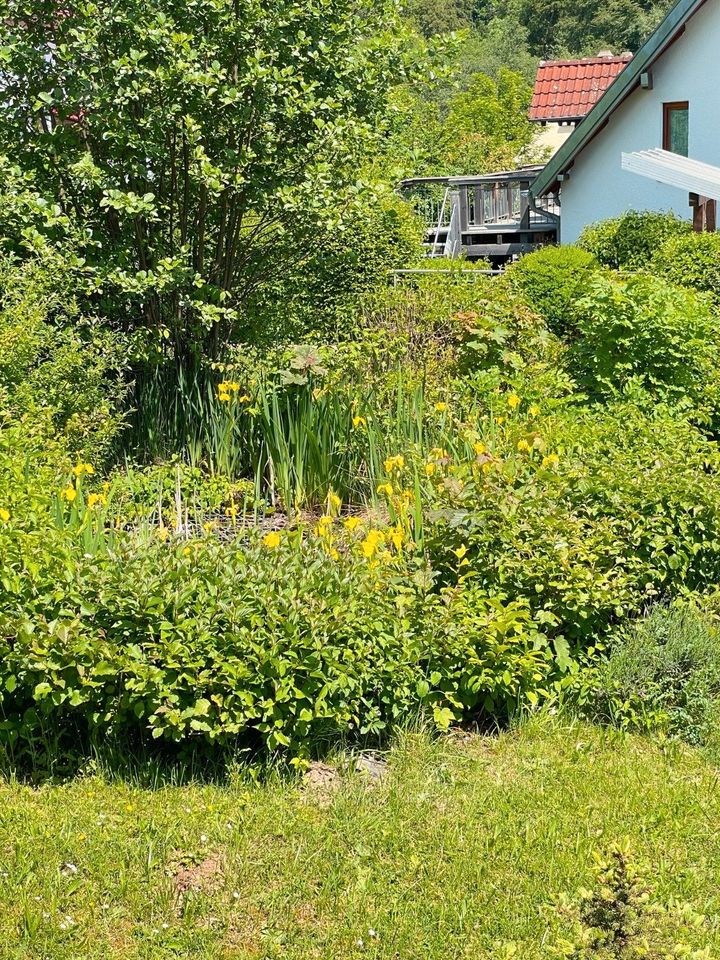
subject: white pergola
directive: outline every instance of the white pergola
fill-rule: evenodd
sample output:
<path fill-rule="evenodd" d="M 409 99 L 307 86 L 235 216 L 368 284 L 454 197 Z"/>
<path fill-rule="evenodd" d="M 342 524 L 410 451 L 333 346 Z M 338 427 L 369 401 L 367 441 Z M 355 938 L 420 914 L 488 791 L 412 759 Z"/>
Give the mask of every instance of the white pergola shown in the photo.
<path fill-rule="evenodd" d="M 622 153 L 622 169 L 667 185 L 673 186 L 698 196 L 718 201 L 720 197 L 720 167 L 700 162 L 660 149 L 652 149 L 630 153 Z"/>

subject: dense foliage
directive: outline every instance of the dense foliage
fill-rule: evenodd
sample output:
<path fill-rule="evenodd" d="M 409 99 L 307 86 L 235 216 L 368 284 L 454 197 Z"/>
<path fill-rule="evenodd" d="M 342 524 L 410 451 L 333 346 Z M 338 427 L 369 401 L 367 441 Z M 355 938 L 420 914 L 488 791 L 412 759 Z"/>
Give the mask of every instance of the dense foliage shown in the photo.
<path fill-rule="evenodd" d="M 717 743 L 720 694 L 720 642 L 715 625 L 691 606 L 673 608 L 655 607 L 647 618 L 634 627 L 615 648 L 605 664 L 598 670 L 592 704 L 594 716 L 625 726 L 659 730 L 694 744 Z"/>
<path fill-rule="evenodd" d="M 170 345 L 180 361 L 197 351 L 216 356 L 232 334 L 244 303 L 265 280 L 296 259 L 298 249 L 340 222 L 356 192 L 358 172 L 392 83 L 399 78 L 395 44 L 385 30 L 393 21 L 383 0 L 361 11 L 347 2 L 253 2 L 174 3 L 122 0 L 108 17 L 92 2 L 58 13 L 54 4 L 4 0 L 0 12 L 5 28 L 0 63 L 3 109 L 0 119 L 0 154 L 8 153 L 39 196 L 70 220 L 81 236 L 84 283 L 105 317 L 122 330 L 147 330 L 152 346 Z M 3 225 L 16 249 L 27 245 L 25 220 Z"/>
<path fill-rule="evenodd" d="M 524 257 L 512 267 L 511 278 L 532 308 L 543 317 L 550 330 L 561 336 L 572 336 L 577 324 L 577 303 L 586 293 L 598 265 L 594 256 L 575 247 L 564 247 L 548 246 Z"/>
<path fill-rule="evenodd" d="M 579 246 L 595 256 L 602 265 L 621 270 L 637 270 L 647 266 L 655 254 L 670 238 L 689 234 L 692 228 L 688 221 L 682 220 L 671 214 L 648 211 L 629 211 L 619 217 L 588 226 L 584 230 L 579 241 Z"/>
<path fill-rule="evenodd" d="M 665 276 L 671 283 L 690 288 L 710 294 L 717 302 L 720 297 L 720 237 L 715 233 L 693 233 L 688 232 L 668 238 L 655 252 L 648 267 L 651 272 Z"/>
<path fill-rule="evenodd" d="M 514 713 L 590 687 L 586 667 L 652 604 L 690 599 L 699 605 L 720 579 L 720 492 L 714 239 L 690 239 L 686 224 L 663 215 L 633 213 L 587 230 L 580 249 L 539 250 L 496 279 L 467 264 L 426 260 L 420 275 L 401 271 L 420 262 L 422 226 L 393 186 L 402 174 L 475 172 L 516 163 L 534 150 L 527 110 L 533 51 L 548 41 L 531 34 L 530 5 L 413 3 L 404 22 L 381 0 L 361 9 L 342 0 L 180 1 L 121 0 L 107 17 L 92 3 L 69 9 L 5 0 L 0 65 L 5 107 L 0 122 L 0 174 L 0 748 L 17 763 L 46 762 L 104 743 L 261 749 L 303 758 L 341 736 L 377 741 L 419 712 L 441 730 L 469 718 L 504 724 Z M 595 15 L 582 7 L 555 25 L 559 45 L 593 35 Z M 507 69 L 513 39 L 521 52 Z"/>

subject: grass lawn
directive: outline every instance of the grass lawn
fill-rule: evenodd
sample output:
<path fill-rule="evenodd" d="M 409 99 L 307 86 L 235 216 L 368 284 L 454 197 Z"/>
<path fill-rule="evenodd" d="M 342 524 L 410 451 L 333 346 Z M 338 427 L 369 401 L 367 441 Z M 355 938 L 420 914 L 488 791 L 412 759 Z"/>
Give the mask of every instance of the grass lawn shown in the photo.
<path fill-rule="evenodd" d="M 646 865 L 657 902 L 688 901 L 708 919 L 684 941 L 720 957 L 720 798 L 717 770 L 689 749 L 664 751 L 645 740 L 543 719 L 496 739 L 473 737 L 433 741 L 411 735 L 389 755 L 389 770 L 378 784 L 351 774 L 337 784 L 312 789 L 278 778 L 259 786 L 238 779 L 225 786 L 191 785 L 151 790 L 92 777 L 38 789 L 7 782 L 0 786 L 0 957 L 62 960 L 200 958 L 492 958 L 512 955 L 501 943 L 516 942 L 522 960 L 542 958 L 569 923 L 547 908 L 548 901 L 593 883 L 592 853 L 628 837 L 637 863 Z"/>

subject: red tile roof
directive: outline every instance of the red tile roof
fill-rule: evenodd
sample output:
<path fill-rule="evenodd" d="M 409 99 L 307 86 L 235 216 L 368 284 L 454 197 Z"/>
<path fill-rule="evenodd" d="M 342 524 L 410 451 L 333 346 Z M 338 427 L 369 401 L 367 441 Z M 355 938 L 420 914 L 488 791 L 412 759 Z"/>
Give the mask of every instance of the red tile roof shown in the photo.
<path fill-rule="evenodd" d="M 585 116 L 595 103 L 632 58 L 630 54 L 574 60 L 544 61 L 539 64 L 529 116 L 530 120 L 541 121 L 556 120 L 578 120 Z"/>

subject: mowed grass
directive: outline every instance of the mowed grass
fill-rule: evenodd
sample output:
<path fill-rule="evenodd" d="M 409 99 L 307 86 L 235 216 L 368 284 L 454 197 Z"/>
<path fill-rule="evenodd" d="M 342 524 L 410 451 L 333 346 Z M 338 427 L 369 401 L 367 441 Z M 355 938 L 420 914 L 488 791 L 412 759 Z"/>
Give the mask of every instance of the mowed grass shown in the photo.
<path fill-rule="evenodd" d="M 489 958 L 508 956 L 503 943 L 516 942 L 522 960 L 544 957 L 569 922 L 547 906 L 557 897 L 593 883 L 592 854 L 629 837 L 636 863 L 646 865 L 657 903 L 689 902 L 708 919 L 685 942 L 720 956 L 720 796 L 717 770 L 690 749 L 663 750 L 650 741 L 542 718 L 496 739 L 477 737 L 432 740 L 411 734 L 389 754 L 386 778 L 374 786 L 356 774 L 344 776 L 337 791 L 313 791 L 278 777 L 258 786 L 238 778 L 225 786 L 192 785 L 148 789 L 93 777 L 36 789 L 14 783 L 0 784 L 0 957 L 63 960 L 209 958 Z"/>

